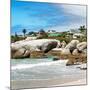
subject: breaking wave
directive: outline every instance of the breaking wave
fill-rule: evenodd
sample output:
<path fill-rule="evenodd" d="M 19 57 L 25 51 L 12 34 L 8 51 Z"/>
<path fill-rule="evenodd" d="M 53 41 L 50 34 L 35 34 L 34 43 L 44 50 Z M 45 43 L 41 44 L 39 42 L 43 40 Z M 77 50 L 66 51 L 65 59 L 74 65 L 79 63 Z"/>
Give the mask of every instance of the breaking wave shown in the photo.
<path fill-rule="evenodd" d="M 12 66 L 11 70 L 12 68 L 12 70 L 23 69 L 31 68 L 40 66 L 44 66 L 57 65 L 63 65 L 61 64 L 67 62 L 67 60 L 59 60 L 57 61 L 45 62 L 43 62 L 35 64 L 19 64 L 15 66 Z"/>

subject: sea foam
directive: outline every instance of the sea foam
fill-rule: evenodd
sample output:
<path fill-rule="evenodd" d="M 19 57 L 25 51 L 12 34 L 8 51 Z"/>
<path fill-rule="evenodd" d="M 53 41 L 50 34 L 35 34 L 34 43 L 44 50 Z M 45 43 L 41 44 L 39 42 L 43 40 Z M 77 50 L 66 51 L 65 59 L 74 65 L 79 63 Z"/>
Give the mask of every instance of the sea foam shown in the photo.
<path fill-rule="evenodd" d="M 66 60 L 59 60 L 57 61 L 45 62 L 34 64 L 19 64 L 15 66 L 12 66 L 11 70 L 12 68 L 12 70 L 23 69 L 31 68 L 41 66 L 46 66 L 55 65 L 59 65 L 63 63 L 66 63 L 68 61 Z"/>

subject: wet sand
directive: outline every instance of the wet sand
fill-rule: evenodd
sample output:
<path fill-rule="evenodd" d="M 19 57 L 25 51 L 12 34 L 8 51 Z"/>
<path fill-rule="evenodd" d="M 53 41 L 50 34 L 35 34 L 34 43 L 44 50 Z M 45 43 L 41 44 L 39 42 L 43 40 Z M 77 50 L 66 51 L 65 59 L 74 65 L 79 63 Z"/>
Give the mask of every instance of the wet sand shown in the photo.
<path fill-rule="evenodd" d="M 62 79 L 64 78 L 58 79 L 60 78 L 54 79 L 47 79 L 41 80 L 43 79 L 39 80 L 23 80 L 17 81 L 19 80 L 15 81 L 16 80 L 12 81 L 11 82 L 11 89 L 14 90 L 26 89 L 37 88 L 44 88 L 58 86 L 63 86 L 76 85 L 86 85 L 87 84 L 85 74 L 83 76 L 79 77 L 75 77 L 75 76 L 71 78 L 66 78 Z"/>

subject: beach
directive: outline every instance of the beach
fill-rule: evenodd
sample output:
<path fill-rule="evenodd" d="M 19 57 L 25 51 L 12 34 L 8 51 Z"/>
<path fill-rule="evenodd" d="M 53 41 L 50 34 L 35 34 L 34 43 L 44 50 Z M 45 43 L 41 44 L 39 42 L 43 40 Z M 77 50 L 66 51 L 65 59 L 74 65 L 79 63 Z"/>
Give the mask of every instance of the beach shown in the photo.
<path fill-rule="evenodd" d="M 65 65 L 67 61 L 68 60 L 64 60 L 52 61 L 52 58 L 47 59 L 46 57 L 45 59 L 41 60 L 43 59 L 34 60 L 30 61 L 31 60 L 25 59 L 27 60 L 20 60 L 22 61 L 18 60 L 19 61 L 14 60 L 12 61 L 16 61 L 13 64 L 11 75 L 11 89 L 18 90 L 18 89 L 22 89 L 27 88 L 25 89 L 38 88 L 42 88 L 40 87 L 44 88 L 57 86 L 61 86 L 78 85 L 86 85 L 86 70 L 80 70 L 80 68 L 77 68 L 81 66 L 79 65 L 65 66 Z M 32 65 L 31 63 L 33 61 Z M 28 65 L 27 63 L 28 61 Z"/>
<path fill-rule="evenodd" d="M 12 81 L 11 84 L 12 87 L 11 88 L 12 90 L 16 90 L 17 88 L 17 90 L 22 89 L 28 89 L 41 88 L 46 88 L 50 87 L 48 88 L 53 87 L 67 86 L 71 86 L 74 85 L 72 86 L 79 85 L 86 85 L 87 83 L 86 84 L 86 79 L 85 78 L 81 79 L 73 78 L 72 79 L 68 78 L 69 79 L 57 79 L 43 80 L 30 80 L 24 81 L 26 80 L 16 81 Z"/>

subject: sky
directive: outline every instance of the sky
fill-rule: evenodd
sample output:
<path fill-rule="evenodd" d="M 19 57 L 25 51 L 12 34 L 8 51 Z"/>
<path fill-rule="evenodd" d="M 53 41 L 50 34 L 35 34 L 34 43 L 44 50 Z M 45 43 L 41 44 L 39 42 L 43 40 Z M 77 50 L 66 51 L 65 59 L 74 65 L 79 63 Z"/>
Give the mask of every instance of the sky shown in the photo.
<path fill-rule="evenodd" d="M 11 34 L 15 34 L 16 31 L 18 34 L 22 34 L 22 29 L 27 29 L 27 32 L 33 31 L 37 31 L 36 32 L 40 30 L 40 29 L 44 29 L 46 31 L 51 30 L 55 30 L 60 32 L 65 31 L 67 31 L 71 29 L 79 28 L 79 26 L 84 25 L 86 25 L 86 6 L 80 5 L 61 4 L 59 3 L 51 3 L 35 2 L 28 2 L 16 0 L 12 0 L 11 5 Z"/>

